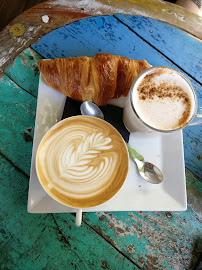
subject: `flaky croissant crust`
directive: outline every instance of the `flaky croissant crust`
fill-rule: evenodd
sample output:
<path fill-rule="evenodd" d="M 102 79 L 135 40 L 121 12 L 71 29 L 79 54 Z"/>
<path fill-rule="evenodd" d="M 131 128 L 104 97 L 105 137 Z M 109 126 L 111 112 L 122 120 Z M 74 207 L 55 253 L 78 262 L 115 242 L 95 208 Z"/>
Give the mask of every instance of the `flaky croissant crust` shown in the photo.
<path fill-rule="evenodd" d="M 93 102 L 99 106 L 106 105 L 109 99 L 123 97 L 127 96 L 133 81 L 138 74 L 151 66 L 147 61 L 133 60 L 129 58 L 102 53 L 98 53 L 93 57 L 88 57 L 84 56 L 61 59 L 59 58 L 51 60 L 42 60 L 38 62 L 38 66 L 47 84 L 67 96 L 76 100 L 82 101 L 86 101 L 88 100 Z"/>

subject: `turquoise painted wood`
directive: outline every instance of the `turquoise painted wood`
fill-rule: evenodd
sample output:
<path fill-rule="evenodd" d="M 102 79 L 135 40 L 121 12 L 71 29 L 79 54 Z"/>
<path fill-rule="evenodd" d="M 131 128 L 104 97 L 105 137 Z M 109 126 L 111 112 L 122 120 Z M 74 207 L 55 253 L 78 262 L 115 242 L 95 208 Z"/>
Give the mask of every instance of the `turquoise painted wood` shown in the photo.
<path fill-rule="evenodd" d="M 29 47 L 16 58 L 14 63 L 6 70 L 6 75 L 0 81 L 0 164 L 1 172 L 0 176 L 1 186 L 0 191 L 1 199 L 0 228 L 0 245 L 2 253 L 0 257 L 1 269 L 102 269 L 194 269 L 202 248 L 202 227 L 200 222 L 201 212 L 200 206 L 202 189 L 201 180 L 192 173 L 198 170 L 200 175 L 201 160 L 195 160 L 196 154 L 200 155 L 201 143 L 201 129 L 197 127 L 188 127 L 184 134 L 186 163 L 191 171 L 186 170 L 188 203 L 188 210 L 184 212 L 116 212 L 84 213 L 84 221 L 79 229 L 74 224 L 75 217 L 70 214 L 58 214 L 32 215 L 27 213 L 28 176 L 30 167 L 32 142 L 36 105 L 37 88 L 38 78 L 38 71 L 36 71 L 36 61 L 42 58 Z M 140 38 L 114 17 L 93 18 L 76 23 L 57 30 L 42 38 L 39 43 L 32 46 L 44 57 L 51 58 L 84 55 L 91 56 L 100 51 L 123 55 L 120 51 L 126 52 L 126 56 L 136 59 L 145 59 L 152 64 L 160 62 L 170 66 L 175 67 L 167 58 Z M 199 93 L 200 85 L 192 79 Z"/>
<path fill-rule="evenodd" d="M 89 226 L 83 222 L 80 228 L 76 227 L 74 223 L 75 219 L 73 215 L 69 214 L 43 214 L 34 215 L 28 214 L 26 210 L 28 183 L 28 177 L 16 170 L 16 168 L 0 156 L 1 173 L 0 178 L 1 184 L 0 195 L 3 200 L 1 200 L 0 227 L 0 240 L 1 252 L 0 261 L 1 269 L 19 269 L 28 270 L 51 269 L 82 269 L 86 270 L 91 269 L 117 269 L 117 264 L 122 269 L 139 269 L 134 264 L 115 249 L 101 237 Z"/>
<path fill-rule="evenodd" d="M 19 55 L 13 62 L 5 71 L 5 74 L 18 84 L 21 88 L 27 91 L 34 96 L 37 97 L 38 90 L 39 72 L 37 64 L 37 61 L 39 61 L 43 58 L 40 55 L 33 50 L 29 48 L 27 48 L 21 53 Z"/>
<path fill-rule="evenodd" d="M 135 16 L 118 14 L 114 16 L 120 20 L 129 27 L 136 33 L 166 56 L 168 58 L 171 60 L 183 70 L 201 83 L 202 83 L 202 44 L 200 40 L 194 38 L 190 38 L 190 35 L 178 29 L 168 25 L 162 22 L 157 21 L 153 19 L 145 18 Z"/>
<path fill-rule="evenodd" d="M 147 29 L 149 23 L 149 29 L 155 33 L 157 27 L 163 32 L 167 32 L 159 38 L 158 50 L 152 47 L 138 36 L 132 31 L 113 16 L 103 17 L 89 18 L 61 28 L 54 31 L 41 38 L 38 43 L 31 46 L 45 58 L 58 58 L 71 57 L 83 55 L 92 56 L 99 52 L 106 52 L 117 55 L 120 55 L 140 60 L 145 59 L 152 65 L 162 65 L 171 67 L 183 71 L 165 56 L 165 46 L 170 51 L 172 47 L 175 48 L 175 42 L 176 38 L 172 39 L 173 32 L 176 34 L 172 27 L 167 27 L 162 23 L 150 19 L 146 25 Z M 184 129 L 185 160 L 187 168 L 188 168 L 202 179 L 202 161 L 200 158 L 202 154 L 202 126 L 198 126 L 196 127 L 188 127 Z M 183 72 L 191 81 L 196 89 L 200 105 L 202 105 L 202 92 L 201 85 L 187 74 Z M 194 47 L 193 51 L 197 55 L 201 56 L 200 48 L 202 52 L 202 44 L 193 39 L 189 38 L 189 46 Z M 200 67 L 196 66 L 200 64 L 200 57 L 195 57 L 192 64 L 187 63 L 187 66 L 191 66 L 195 65 L 195 73 L 192 74 L 200 73 Z M 179 59 L 179 51 L 173 50 L 173 58 Z M 188 37 L 181 34 L 182 45 Z M 187 54 L 188 47 L 184 52 L 184 59 L 190 59 Z M 177 61 L 177 65 L 182 65 L 182 69 L 184 70 L 184 64 Z M 142 18 L 143 22 L 147 21 L 149 19 Z M 141 31 L 137 33 L 141 36 Z M 198 59 L 195 64 L 195 58 Z M 147 35 L 151 35 L 149 31 Z M 143 37 L 145 40 L 145 33 Z"/>
<path fill-rule="evenodd" d="M 202 238 L 201 240 L 202 226 L 200 218 L 202 212 L 198 203 L 202 195 L 202 186 L 199 179 L 196 179 L 191 172 L 186 171 L 188 196 L 188 202 L 189 204 L 187 212 L 128 212 L 127 216 L 124 212 L 112 212 L 86 213 L 84 219 L 91 226 L 104 237 L 123 252 L 127 256 L 137 263 L 140 268 L 147 269 L 189 269 L 190 261 L 193 265 L 196 261 L 192 257 L 192 251 L 202 246 Z"/>
<path fill-rule="evenodd" d="M 1 95 L 0 102 L 0 152 L 4 155 L 10 160 L 25 173 L 29 176 L 31 157 L 33 135 L 34 133 L 34 128 L 36 109 L 36 105 L 37 101 L 35 97 L 24 91 L 5 75 L 0 80 L 0 91 Z"/>

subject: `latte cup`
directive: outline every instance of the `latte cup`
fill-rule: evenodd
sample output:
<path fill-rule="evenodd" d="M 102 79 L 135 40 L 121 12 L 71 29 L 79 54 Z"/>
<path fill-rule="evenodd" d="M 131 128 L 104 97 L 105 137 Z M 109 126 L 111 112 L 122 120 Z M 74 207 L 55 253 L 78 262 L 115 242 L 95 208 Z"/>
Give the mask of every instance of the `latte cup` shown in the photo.
<path fill-rule="evenodd" d="M 123 114 L 123 123 L 130 133 L 139 132 L 154 133 L 158 132 L 163 133 L 170 133 L 181 129 L 189 125 L 196 125 L 202 123 L 202 108 L 198 106 L 198 101 L 195 89 L 189 80 L 180 72 L 174 69 L 167 67 L 158 66 L 156 67 L 152 67 L 147 69 L 142 72 L 135 78 L 125 102 Z"/>
<path fill-rule="evenodd" d="M 76 209 L 76 225 L 80 227 L 82 219 L 82 209 L 94 207 L 104 203 L 111 199 L 121 188 L 127 176 L 129 168 L 129 157 L 126 145 L 120 133 L 111 125 L 105 121 L 94 117 L 86 116 L 73 116 L 59 122 L 50 129 L 43 137 L 39 145 L 36 156 L 36 170 L 39 181 L 44 189 L 53 199 L 66 206 Z"/>

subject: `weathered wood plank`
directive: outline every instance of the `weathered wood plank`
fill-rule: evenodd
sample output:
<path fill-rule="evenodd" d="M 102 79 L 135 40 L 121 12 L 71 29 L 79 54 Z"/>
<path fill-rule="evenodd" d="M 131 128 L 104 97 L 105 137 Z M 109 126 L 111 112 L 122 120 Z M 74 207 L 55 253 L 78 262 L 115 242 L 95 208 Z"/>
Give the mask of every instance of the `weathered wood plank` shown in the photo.
<path fill-rule="evenodd" d="M 200 126 L 187 126 L 183 131 L 184 152 L 185 158 L 185 166 L 201 179 L 202 179 L 202 125 L 198 125 Z"/>
<path fill-rule="evenodd" d="M 164 23 L 151 19 L 128 15 L 116 15 L 116 17 L 129 27 L 135 32 L 156 48 L 170 59 L 187 73 L 202 83 L 202 42 L 198 39 L 197 39 L 178 29 L 170 26 Z"/>
<path fill-rule="evenodd" d="M 178 67 L 163 55 L 148 44 L 138 36 L 136 35 L 118 20 L 112 16 L 104 16 L 106 17 L 91 18 L 85 19 L 55 30 L 41 38 L 37 43 L 32 45 L 35 50 L 45 58 L 70 57 L 78 56 L 82 55 L 93 56 L 98 52 L 107 52 L 113 54 L 120 55 L 140 60 L 145 59 L 151 64 L 155 66 L 158 65 L 166 65 L 177 69 L 181 71 Z M 194 80 L 188 76 L 195 87 L 199 98 L 199 104 L 202 104 L 202 95 L 201 86 Z M 159 46 L 163 47 L 166 40 L 161 39 Z M 187 57 L 186 51 L 183 57 Z M 175 57 L 177 58 L 178 54 L 176 53 Z M 168 32 L 168 36 L 172 34 Z M 173 41 L 173 47 L 174 45 L 174 40 Z"/>
<path fill-rule="evenodd" d="M 193 210 L 194 212 L 199 213 L 199 217 L 200 216 L 202 215 L 202 201 L 201 197 L 202 193 L 202 179 L 200 179 L 195 175 L 187 169 L 186 170 L 186 181 L 187 189 L 188 197 L 187 195 L 188 203 Z"/>
<path fill-rule="evenodd" d="M 0 79 L 0 91 L 1 95 L 0 104 L 0 124 L 0 152 L 3 154 L 28 175 L 29 175 L 30 166 L 33 135 L 35 117 L 36 107 L 36 98 L 32 96 L 28 93 L 24 91 L 5 75 L 4 77 Z"/>
<path fill-rule="evenodd" d="M 86 213 L 84 217 L 85 222 L 91 226 L 111 243 L 134 261 L 138 262 L 138 266 L 144 269 L 194 269 L 188 267 L 194 265 L 199 257 L 202 246 L 201 238 L 202 230 L 200 201 L 201 203 L 202 183 L 191 172 L 187 171 L 186 172 L 187 179 L 188 199 L 189 204 L 187 212 L 128 212 L 126 216 L 126 212 L 112 212 Z"/>
<path fill-rule="evenodd" d="M 140 60 L 145 59 L 152 65 L 164 65 L 180 70 L 180 69 L 160 53 L 145 42 L 112 16 L 105 16 L 107 17 L 89 18 L 61 28 L 54 31 L 41 38 L 37 44 L 31 46 L 45 58 L 70 57 L 85 55 L 90 57 L 94 55 L 98 52 L 105 52 L 117 55 L 120 55 Z M 201 164 L 202 160 L 198 158 L 201 154 L 202 137 L 200 135 L 202 131 L 202 127 L 188 127 L 184 129 L 185 156 L 186 166 L 198 176 L 202 178 Z M 201 86 L 194 80 L 188 76 L 195 88 L 197 92 L 200 106 L 202 104 L 202 95 Z M 160 42 L 163 48 L 165 42 L 162 38 Z M 196 142 L 193 148 L 193 143 L 190 142 Z M 178 56 L 176 53 L 176 59 Z M 187 56 L 185 53 L 185 59 Z"/>
<path fill-rule="evenodd" d="M 118 0 L 114 1 L 102 0 L 92 0 L 89 5 L 89 1 L 81 0 L 73 0 L 75 1 L 67 0 L 66 1 L 60 0 L 54 0 L 56 1 L 51 1 L 40 4 L 26 11 L 11 22 L 8 26 L 4 28 L 0 35 L 0 73 L 3 73 L 4 69 L 8 66 L 17 55 L 40 37 L 54 29 L 79 20 L 92 16 L 120 14 L 129 14 L 139 16 L 147 17 L 162 21 L 179 28 L 202 39 L 202 33 L 201 29 L 202 23 L 202 18 L 190 12 L 179 6 L 160 0 L 146 0 L 142 1 L 134 0 Z M 18 23 L 18 27 L 23 28 L 23 33 L 17 37 L 15 32 L 20 30 L 16 28 Z M 43 23 L 42 16 L 47 14 L 50 20 L 46 23 Z M 10 29 L 13 25 L 13 29 L 10 33 Z"/>
<path fill-rule="evenodd" d="M 0 194 L 2 199 L 1 202 L 0 225 L 1 237 L 1 252 L 0 261 L 1 269 L 21 269 L 25 270 L 52 269 L 116 269 L 138 269 L 137 267 L 102 238 L 93 230 L 83 222 L 80 228 L 75 226 L 75 217 L 70 214 L 47 214 L 31 215 L 26 212 L 28 182 L 28 178 L 17 170 L 0 155 L 0 164 L 1 170 L 0 179 L 1 185 Z"/>
<path fill-rule="evenodd" d="M 18 56 L 10 66 L 5 70 L 5 74 L 8 76 L 18 85 L 36 97 L 37 97 L 38 90 L 39 72 L 37 64 L 37 61 L 41 60 L 42 58 L 39 54 L 30 48 L 28 48 L 18 55 Z"/>
<path fill-rule="evenodd" d="M 36 269 L 40 268 L 69 269 L 76 267 L 83 269 L 100 269 L 104 268 L 115 269 L 137 269 L 134 265 L 94 232 L 94 230 L 101 234 L 108 241 L 139 266 L 148 269 L 187 269 L 189 265 L 194 265 L 198 257 L 201 244 L 200 236 L 202 231 L 200 221 L 199 208 L 199 180 L 189 172 L 188 178 L 188 200 L 190 204 L 187 212 L 176 212 L 172 213 L 159 212 L 153 213 L 149 212 L 141 213 L 132 212 L 128 213 L 90 213 L 86 214 L 81 228 L 74 228 L 74 216 L 67 214 L 41 215 L 30 215 L 26 213 L 28 178 L 18 172 L 7 162 L 1 160 L 1 188 L 0 193 L 4 199 L 1 203 L 1 224 L 3 255 L 0 259 L 1 267 L 9 269 L 14 267 L 22 269 Z M 20 134 L 21 131 L 32 136 L 32 131 L 27 128 L 34 126 L 36 99 L 24 91 L 5 75 L 0 82 L 1 97 L 0 106 L 1 110 L 0 151 L 27 174 L 30 165 L 31 151 L 22 137 L 32 138 Z M 114 29 L 106 20 L 104 23 L 107 31 L 100 30 L 104 37 L 105 41 L 95 47 L 94 51 L 98 52 L 102 44 L 106 50 L 106 39 L 108 38 L 112 53 L 119 54 L 120 50 L 116 49 L 118 29 Z M 125 35 L 121 34 L 121 38 L 132 38 L 124 47 L 124 41 L 120 41 L 122 48 L 131 50 L 130 54 L 139 52 L 144 48 L 149 50 L 148 54 L 153 53 L 158 56 L 158 60 L 167 63 L 160 54 L 146 47 L 142 47 L 142 43 L 138 40 L 133 40 L 133 34 L 126 31 Z M 94 43 L 93 37 L 96 31 L 92 32 L 91 38 L 92 44 L 84 39 L 81 50 L 88 44 L 89 57 Z M 72 43 L 71 49 L 73 53 L 80 48 L 73 49 L 76 43 Z M 94 29 L 99 27 L 95 21 Z M 78 34 L 72 30 L 72 36 Z M 32 72 L 25 79 L 33 76 Z M 15 66 L 10 74 L 14 74 Z M 137 41 L 137 48 L 133 49 Z M 196 136 L 197 143 L 200 140 Z M 4 138 L 9 134 L 8 139 Z M 102 24 L 102 20 L 97 23 Z M 145 52 L 141 52 L 142 57 Z"/>
<path fill-rule="evenodd" d="M 202 23 L 200 16 L 198 16 L 181 7 L 165 1 L 157 0 L 146 0 L 142 1 L 134 0 L 118 0 L 109 2 L 108 0 L 94 0 L 90 1 L 77 0 L 73 1 L 69 0 L 64 1 L 62 0 L 54 0 L 38 5 L 27 11 L 22 14 L 23 19 L 27 19 L 28 21 L 40 23 L 39 20 L 39 15 L 43 15 L 45 11 L 49 14 L 52 19 L 49 25 L 53 26 L 60 22 L 64 21 L 64 15 L 67 10 L 76 11 L 82 10 L 83 12 L 92 16 L 103 15 L 112 15 L 116 13 L 123 14 L 129 14 L 139 16 L 152 18 L 157 20 L 162 21 L 182 29 L 188 32 L 197 36 L 201 37 L 202 33 L 200 26 Z M 77 14 L 73 16 L 78 19 Z M 60 14 L 63 16 L 54 16 Z M 62 27 L 61 23 L 58 27 Z M 30 14 L 32 15 L 30 19 Z"/>

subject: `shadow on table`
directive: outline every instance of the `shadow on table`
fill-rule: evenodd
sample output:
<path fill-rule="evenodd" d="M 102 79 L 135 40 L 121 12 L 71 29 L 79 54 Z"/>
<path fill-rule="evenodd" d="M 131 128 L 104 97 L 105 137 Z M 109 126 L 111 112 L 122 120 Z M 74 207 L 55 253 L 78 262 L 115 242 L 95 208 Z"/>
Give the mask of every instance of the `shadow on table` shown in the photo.
<path fill-rule="evenodd" d="M 202 239 L 198 238 L 195 243 L 194 245 L 194 249 L 193 250 L 191 259 L 190 264 L 188 268 L 188 270 L 201 270 L 202 268 Z"/>

